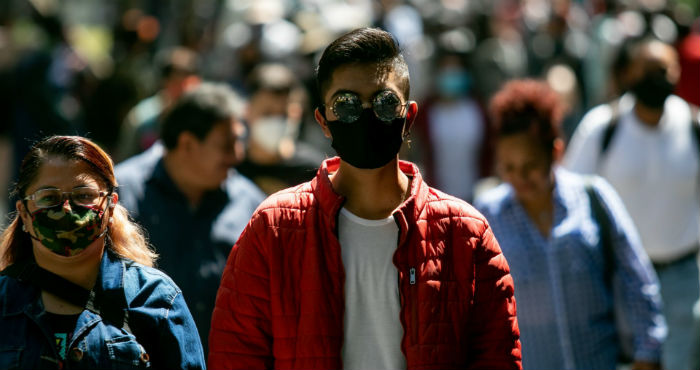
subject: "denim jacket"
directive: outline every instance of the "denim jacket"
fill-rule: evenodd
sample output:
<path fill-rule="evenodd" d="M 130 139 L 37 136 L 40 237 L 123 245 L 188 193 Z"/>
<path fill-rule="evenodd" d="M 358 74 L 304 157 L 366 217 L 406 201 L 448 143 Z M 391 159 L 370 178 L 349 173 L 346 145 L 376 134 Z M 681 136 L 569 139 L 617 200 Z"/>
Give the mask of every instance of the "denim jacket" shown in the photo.
<path fill-rule="evenodd" d="M 179 288 L 162 272 L 118 257 L 112 251 L 106 251 L 103 257 L 97 282 L 93 291 L 112 298 L 110 304 L 122 306 L 127 314 L 126 325 L 119 325 L 105 319 L 93 310 L 86 309 L 79 315 L 64 361 L 60 361 L 43 304 L 40 298 L 40 289 L 11 277 L 0 276 L 0 369 L 31 368 L 76 369 L 80 368 L 103 369 L 124 369 L 151 368 L 178 369 L 205 369 L 205 362 L 202 347 L 196 327 Z"/>

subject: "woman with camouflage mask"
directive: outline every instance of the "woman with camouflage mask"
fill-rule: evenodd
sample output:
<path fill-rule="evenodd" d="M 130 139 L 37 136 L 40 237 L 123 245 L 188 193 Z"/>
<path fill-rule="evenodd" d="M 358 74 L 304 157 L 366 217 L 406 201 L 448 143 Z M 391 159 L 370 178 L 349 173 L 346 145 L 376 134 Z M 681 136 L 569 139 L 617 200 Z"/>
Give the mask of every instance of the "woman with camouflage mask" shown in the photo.
<path fill-rule="evenodd" d="M 0 326 L 0 368 L 184 368 L 204 368 L 204 357 L 197 330 L 179 288 L 163 273 L 151 267 L 156 255 L 147 245 L 142 230 L 129 220 L 127 212 L 118 202 L 112 159 L 92 141 L 76 136 L 53 136 L 35 144 L 23 160 L 15 190 L 17 197 L 17 214 L 0 238 Z"/>

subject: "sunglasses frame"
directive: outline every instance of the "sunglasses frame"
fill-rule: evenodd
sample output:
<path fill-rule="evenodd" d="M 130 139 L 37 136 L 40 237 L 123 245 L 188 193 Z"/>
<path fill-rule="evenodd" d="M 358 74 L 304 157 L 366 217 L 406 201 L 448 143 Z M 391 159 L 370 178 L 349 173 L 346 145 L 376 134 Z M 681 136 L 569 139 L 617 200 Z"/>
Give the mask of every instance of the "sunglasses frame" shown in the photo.
<path fill-rule="evenodd" d="M 370 105 L 371 109 L 376 117 L 383 122 L 388 124 L 396 118 L 401 117 L 401 112 L 406 105 L 411 102 L 400 103 L 401 100 L 396 93 L 391 90 L 384 90 L 377 93 L 372 97 Z M 357 121 L 365 108 L 365 104 L 361 100 L 358 94 L 349 91 L 340 93 L 334 98 L 330 108 L 334 115 L 343 123 L 353 123 Z M 376 108 L 384 97 L 388 97 L 389 95 L 397 100 L 395 108 L 397 111 L 391 118 L 385 117 L 381 117 Z M 359 108 L 355 115 L 343 118 L 343 114 L 339 114 L 337 108 L 338 101 L 344 98 L 349 98 L 355 100 L 354 106 Z"/>

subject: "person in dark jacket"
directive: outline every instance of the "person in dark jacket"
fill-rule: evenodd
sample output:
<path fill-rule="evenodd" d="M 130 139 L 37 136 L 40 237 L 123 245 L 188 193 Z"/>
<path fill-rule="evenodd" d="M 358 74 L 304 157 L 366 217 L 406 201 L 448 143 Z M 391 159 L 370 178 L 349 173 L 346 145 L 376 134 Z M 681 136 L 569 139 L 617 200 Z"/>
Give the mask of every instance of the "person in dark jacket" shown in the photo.
<path fill-rule="evenodd" d="M 180 290 L 168 276 L 151 267 L 156 255 L 147 245 L 141 229 L 129 220 L 127 211 L 119 204 L 112 162 L 103 150 L 87 139 L 75 136 L 53 136 L 34 145 L 22 162 L 16 189 L 19 199 L 16 204 L 18 214 L 0 238 L 0 351 L 0 369 L 74 368 L 97 369 L 116 368 L 205 369 L 204 356 L 197 329 Z"/>
<path fill-rule="evenodd" d="M 313 180 L 275 194 L 260 205 L 232 251 L 223 274 L 212 319 L 208 365 L 217 369 L 312 369 L 378 369 L 421 368 L 520 369 L 521 356 L 513 287 L 508 265 L 484 217 L 467 203 L 425 185 L 415 164 L 398 160 L 398 152 L 417 114 L 417 104 L 409 99 L 409 71 L 392 35 L 379 29 L 361 28 L 341 36 L 327 47 L 318 63 L 317 80 L 323 104 L 315 110 L 315 118 L 340 156 L 324 161 Z"/>
<path fill-rule="evenodd" d="M 164 118 L 160 141 L 146 151 L 118 165 L 116 175 L 120 183 L 119 194 L 123 204 L 146 230 L 150 241 L 160 256 L 158 267 L 167 273 L 180 287 L 186 296 L 206 351 L 208 333 L 217 290 L 227 256 L 257 206 L 264 198 L 264 194 L 249 180 L 233 169 L 243 156 L 242 139 L 245 129 L 239 118 L 240 100 L 228 86 L 222 84 L 204 83 L 184 94 Z"/>

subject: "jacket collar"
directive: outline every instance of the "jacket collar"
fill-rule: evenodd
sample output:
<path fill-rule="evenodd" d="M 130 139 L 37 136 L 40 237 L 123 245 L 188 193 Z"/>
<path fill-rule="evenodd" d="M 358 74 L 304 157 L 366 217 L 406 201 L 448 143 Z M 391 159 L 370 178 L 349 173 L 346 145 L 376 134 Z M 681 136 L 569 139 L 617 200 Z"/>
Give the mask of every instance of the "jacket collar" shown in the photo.
<path fill-rule="evenodd" d="M 151 177 L 148 181 L 154 183 L 172 198 L 183 204 L 189 204 L 187 198 L 177 186 L 170 175 L 166 170 L 164 161 L 166 157 L 162 157 L 156 164 Z M 228 203 L 230 199 L 229 195 L 226 191 L 226 186 L 236 174 L 235 169 L 230 169 L 227 178 L 221 183 L 219 187 L 205 192 L 197 209 L 198 210 L 202 209 L 206 210 L 215 209 L 220 209 L 220 205 Z"/>
<path fill-rule="evenodd" d="M 410 189 L 410 195 L 397 209 L 393 215 L 402 232 L 400 234 L 404 237 L 410 225 L 415 224 L 427 201 L 429 190 L 428 186 L 423 181 L 419 170 L 417 166 L 410 162 L 399 160 L 399 169 L 411 178 Z M 312 191 L 319 202 L 321 211 L 324 217 L 328 219 L 334 230 L 338 213 L 345 201 L 344 197 L 336 193 L 333 189 L 328 175 L 337 171 L 340 165 L 340 157 L 333 157 L 322 162 L 316 176 L 311 182 Z"/>
<path fill-rule="evenodd" d="M 126 300 L 123 289 L 123 279 L 125 266 L 122 260 L 118 256 L 108 249 L 106 249 L 103 255 L 100 267 L 100 273 L 94 289 L 97 294 L 104 294 L 105 297 L 109 297 L 110 302 L 114 302 L 126 307 Z M 6 283 L 6 291 L 0 293 L 12 299 L 3 299 L 4 303 L 2 309 L 2 315 L 7 316 L 19 314 L 25 311 L 34 315 L 38 315 L 43 309 L 43 305 L 40 304 L 39 297 L 40 290 L 36 287 L 30 284 L 8 277 Z"/>
<path fill-rule="evenodd" d="M 38 306 L 39 289 L 32 285 L 27 283 L 18 281 L 14 278 L 4 277 L 5 281 L 5 290 L 0 293 L 4 295 L 2 313 L 3 316 L 10 316 L 20 314 L 26 310 L 26 311 L 38 314 L 42 309 Z"/>

